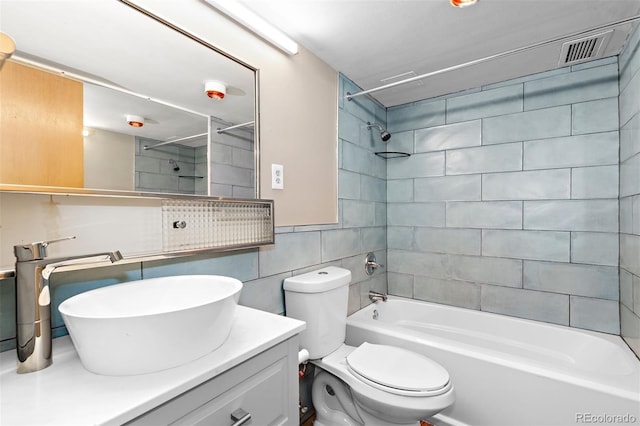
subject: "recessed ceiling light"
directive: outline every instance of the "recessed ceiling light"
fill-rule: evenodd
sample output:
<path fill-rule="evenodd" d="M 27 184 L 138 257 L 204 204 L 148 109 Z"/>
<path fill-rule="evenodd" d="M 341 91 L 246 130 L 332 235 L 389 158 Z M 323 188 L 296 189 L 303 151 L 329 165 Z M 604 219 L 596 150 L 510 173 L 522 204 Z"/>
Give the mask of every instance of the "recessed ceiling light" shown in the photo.
<path fill-rule="evenodd" d="M 451 5 L 458 8 L 462 8 L 474 5 L 479 1 L 477 0 L 450 0 Z"/>
<path fill-rule="evenodd" d="M 144 123 L 144 117 L 136 115 L 127 115 L 126 118 L 127 123 L 131 126 L 136 128 L 143 127 Z"/>
<path fill-rule="evenodd" d="M 226 92 L 226 87 L 223 83 L 216 81 L 205 81 L 205 93 L 209 98 L 217 100 L 221 100 L 225 98 Z"/>

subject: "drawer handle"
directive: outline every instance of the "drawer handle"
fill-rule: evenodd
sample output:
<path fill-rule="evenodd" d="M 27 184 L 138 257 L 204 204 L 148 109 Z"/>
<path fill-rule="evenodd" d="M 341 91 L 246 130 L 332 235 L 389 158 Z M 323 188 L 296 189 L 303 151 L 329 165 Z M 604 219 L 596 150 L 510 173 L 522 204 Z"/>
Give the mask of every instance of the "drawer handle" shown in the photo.
<path fill-rule="evenodd" d="M 243 409 L 240 408 L 232 412 L 230 416 L 232 421 L 234 421 L 234 423 L 230 426 L 239 426 L 243 425 L 248 422 L 251 418 L 251 414 L 243 410 Z"/>

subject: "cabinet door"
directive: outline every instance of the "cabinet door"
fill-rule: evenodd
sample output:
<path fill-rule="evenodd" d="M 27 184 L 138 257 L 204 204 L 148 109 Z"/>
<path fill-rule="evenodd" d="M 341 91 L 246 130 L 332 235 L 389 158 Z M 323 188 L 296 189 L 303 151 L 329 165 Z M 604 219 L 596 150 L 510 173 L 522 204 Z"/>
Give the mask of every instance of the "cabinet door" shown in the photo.
<path fill-rule="evenodd" d="M 245 424 L 263 426 L 284 424 L 286 420 L 286 412 L 283 412 L 283 408 L 286 404 L 285 398 L 287 394 L 285 387 L 286 373 L 286 360 L 282 359 L 260 371 L 203 406 L 175 422 L 174 425 L 192 425 L 215 426 L 231 425 L 235 422 L 231 419 L 231 413 L 240 408 L 251 415 L 251 421 Z"/>
<path fill-rule="evenodd" d="M 295 336 L 251 358 L 129 422 L 127 426 L 190 425 L 204 425 L 221 426 L 234 425 L 230 414 L 240 408 L 251 415 L 251 419 L 245 426 L 263 426 L 274 425 L 295 426 L 299 425 L 297 360 L 298 338 Z"/>

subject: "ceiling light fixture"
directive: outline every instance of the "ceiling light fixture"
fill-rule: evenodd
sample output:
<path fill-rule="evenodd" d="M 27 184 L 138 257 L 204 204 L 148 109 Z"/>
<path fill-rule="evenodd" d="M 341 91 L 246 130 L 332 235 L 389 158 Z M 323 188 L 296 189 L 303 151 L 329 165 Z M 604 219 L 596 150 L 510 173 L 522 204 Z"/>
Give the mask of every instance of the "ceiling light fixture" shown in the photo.
<path fill-rule="evenodd" d="M 226 86 L 222 83 L 218 81 L 205 81 L 205 93 L 209 98 L 217 100 L 221 100 L 225 98 L 226 92 Z"/>
<path fill-rule="evenodd" d="M 126 118 L 127 123 L 131 126 L 137 128 L 143 127 L 144 123 L 144 117 L 136 115 L 127 115 Z"/>
<path fill-rule="evenodd" d="M 462 8 L 466 7 L 471 6 L 477 3 L 478 0 L 450 0 L 451 5 L 458 8 Z"/>
<path fill-rule="evenodd" d="M 228 0 L 204 0 L 209 4 L 223 13 L 249 29 L 261 37 L 290 55 L 294 55 L 298 53 L 298 44 L 279 30 L 247 8 L 236 1 Z"/>

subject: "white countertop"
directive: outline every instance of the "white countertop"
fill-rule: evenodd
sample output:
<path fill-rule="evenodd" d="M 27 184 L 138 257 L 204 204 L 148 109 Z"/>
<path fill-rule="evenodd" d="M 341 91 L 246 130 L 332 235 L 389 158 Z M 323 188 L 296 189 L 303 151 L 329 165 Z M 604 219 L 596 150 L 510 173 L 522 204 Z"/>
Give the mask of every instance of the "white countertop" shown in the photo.
<path fill-rule="evenodd" d="M 16 350 L 0 353 L 0 426 L 27 425 L 118 425 L 131 420 L 165 402 L 237 365 L 304 330 L 305 322 L 245 307 L 239 305 L 229 338 L 220 348 L 201 358 L 184 365 L 155 373 L 135 376 L 103 376 L 92 373 L 84 369 L 69 337 L 56 338 L 53 342 L 53 365 L 36 373 L 16 374 Z"/>

